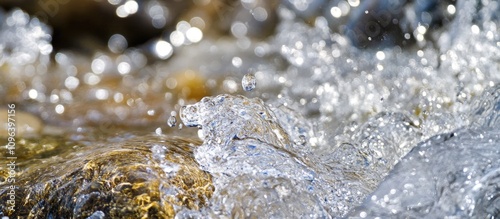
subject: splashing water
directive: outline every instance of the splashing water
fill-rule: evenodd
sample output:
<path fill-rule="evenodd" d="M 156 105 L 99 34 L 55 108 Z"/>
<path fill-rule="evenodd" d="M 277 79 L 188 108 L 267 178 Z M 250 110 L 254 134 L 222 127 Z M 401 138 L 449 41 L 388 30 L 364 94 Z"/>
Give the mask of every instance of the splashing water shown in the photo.
<path fill-rule="evenodd" d="M 339 200 L 338 196 L 342 175 L 319 174 L 330 171 L 327 167 L 318 165 L 317 157 L 304 152 L 304 145 L 293 143 L 303 141 L 303 135 L 294 140 L 282 126 L 278 120 L 276 114 L 283 113 L 277 108 L 271 108 L 267 106 L 259 99 L 249 99 L 242 96 L 220 95 L 221 96 L 203 98 L 199 103 L 186 106 L 181 112 L 181 120 L 188 126 L 197 126 L 201 128 L 204 144 L 195 150 L 195 157 L 203 169 L 211 173 L 214 177 L 214 183 L 219 199 L 214 199 L 213 203 L 220 215 L 232 215 L 236 212 L 246 217 L 254 215 L 264 216 L 291 217 L 295 216 L 326 217 L 330 214 L 336 214 L 343 213 L 345 201 Z M 364 189 L 359 185 L 352 185 L 348 195 L 352 199 L 359 199 L 358 195 L 363 193 L 354 191 Z"/>
<path fill-rule="evenodd" d="M 268 105 L 261 100 L 227 95 L 205 98 L 200 102 L 182 109 L 181 118 L 185 125 L 199 127 L 204 144 L 194 152 L 200 165 L 214 177 L 215 193 L 207 213 L 213 217 L 223 216 L 334 217 L 350 216 L 355 217 L 443 217 L 447 216 L 490 217 L 498 214 L 495 187 L 498 167 L 492 164 L 498 159 L 498 133 L 490 129 L 498 125 L 498 101 L 489 100 L 491 96 L 498 98 L 500 67 L 487 63 L 498 63 L 499 51 L 497 29 L 498 21 L 491 16 L 492 10 L 486 8 L 471 10 L 474 6 L 467 2 L 459 2 L 456 7 L 458 16 L 438 41 L 438 49 L 426 47 L 403 51 L 399 48 L 376 51 L 360 51 L 351 47 L 343 36 L 330 33 L 325 22 L 319 17 L 313 27 L 297 22 L 287 9 L 281 9 L 282 22 L 277 35 L 270 44 L 291 64 L 282 74 L 274 78 L 282 89 L 278 100 L 270 100 Z M 454 180 L 445 182 L 434 177 L 446 179 L 450 172 Z M 482 14 L 481 18 L 469 18 L 476 13 Z M 435 191 L 448 191 L 437 195 Z M 449 150 L 450 156 L 442 155 Z M 481 95 L 486 88 L 491 90 Z M 462 200 L 470 200 L 466 205 Z M 308 115 L 306 119 L 299 114 Z"/>
<path fill-rule="evenodd" d="M 195 157 L 201 166 L 214 177 L 215 192 L 209 212 L 217 216 L 227 215 L 247 217 L 257 216 L 272 217 L 326 217 L 343 215 L 360 201 L 368 191 L 390 171 L 389 175 L 372 195 L 349 216 L 363 218 L 369 216 L 390 217 L 396 215 L 403 217 L 440 217 L 447 215 L 490 217 L 497 211 L 494 187 L 498 182 L 498 161 L 500 152 L 497 147 L 500 133 L 490 128 L 498 126 L 500 85 L 484 93 L 472 111 L 472 117 L 482 118 L 470 128 L 463 128 L 452 133 L 438 135 L 418 145 L 393 168 L 401 156 L 405 155 L 422 135 L 407 118 L 400 114 L 381 114 L 368 122 L 353 135 L 353 141 L 360 145 L 346 144 L 333 151 L 322 154 L 304 153 L 305 141 L 303 134 L 293 141 L 285 126 L 290 125 L 278 120 L 277 114 L 283 113 L 280 109 L 267 106 L 259 99 L 251 99 L 241 96 L 222 95 L 215 97 L 207 97 L 198 103 L 186 106 L 180 115 L 186 125 L 200 127 L 204 144 L 195 150 Z M 438 195 L 436 187 L 447 192 Z M 463 203 L 463 199 L 472 201 Z M 443 175 L 440 179 L 434 177 Z"/>
<path fill-rule="evenodd" d="M 459 129 L 451 133 L 441 134 L 419 144 L 395 166 L 389 175 L 365 201 L 362 205 L 350 214 L 351 217 L 388 217 L 423 218 L 441 218 L 447 216 L 462 218 L 495 218 L 499 216 L 500 210 L 498 191 L 498 187 L 500 183 L 500 150 L 498 146 L 500 142 L 500 132 L 498 128 L 500 124 L 500 85 L 485 92 L 472 112 L 472 118 L 479 119 L 470 126 Z"/>

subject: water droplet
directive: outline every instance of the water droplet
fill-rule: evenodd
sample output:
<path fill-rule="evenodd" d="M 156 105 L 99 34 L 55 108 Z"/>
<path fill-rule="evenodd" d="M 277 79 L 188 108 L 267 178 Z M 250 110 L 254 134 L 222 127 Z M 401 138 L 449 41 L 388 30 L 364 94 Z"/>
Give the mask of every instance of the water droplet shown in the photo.
<path fill-rule="evenodd" d="M 123 35 L 117 34 L 115 34 L 111 36 L 108 41 L 108 47 L 111 52 L 116 53 L 120 53 L 124 51 L 128 46 L 128 43 L 126 39 Z"/>
<path fill-rule="evenodd" d="M 170 116 L 167 122 L 168 126 L 171 127 L 175 127 L 177 122 L 176 117 L 174 116 Z"/>
<path fill-rule="evenodd" d="M 256 86 L 256 79 L 254 75 L 254 74 L 249 73 L 244 76 L 242 80 L 242 86 L 245 91 L 252 91 Z"/>
<path fill-rule="evenodd" d="M 162 131 L 163 133 L 162 128 L 158 127 L 159 128 L 155 129 L 155 133 L 158 135 L 162 135 Z"/>

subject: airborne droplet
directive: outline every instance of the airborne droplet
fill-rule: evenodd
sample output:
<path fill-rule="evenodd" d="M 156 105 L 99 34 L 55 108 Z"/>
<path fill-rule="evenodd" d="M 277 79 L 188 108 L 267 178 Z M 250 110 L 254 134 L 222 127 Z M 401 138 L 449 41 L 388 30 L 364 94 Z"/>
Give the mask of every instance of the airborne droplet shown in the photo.
<path fill-rule="evenodd" d="M 245 91 L 252 91 L 256 86 L 256 79 L 254 75 L 255 74 L 249 73 L 242 78 L 242 86 Z"/>
<path fill-rule="evenodd" d="M 167 121 L 168 126 L 171 127 L 175 127 L 177 122 L 177 120 L 175 116 L 170 116 L 168 120 Z"/>

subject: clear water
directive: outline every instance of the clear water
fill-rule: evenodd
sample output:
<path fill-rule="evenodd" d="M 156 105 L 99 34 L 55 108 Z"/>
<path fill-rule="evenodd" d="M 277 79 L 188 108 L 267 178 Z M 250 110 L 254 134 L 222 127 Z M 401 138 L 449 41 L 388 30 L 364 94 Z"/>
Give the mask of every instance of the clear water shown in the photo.
<path fill-rule="evenodd" d="M 175 127 L 177 122 L 177 120 L 175 116 L 170 116 L 167 121 L 168 126 L 171 127 Z"/>
<path fill-rule="evenodd" d="M 277 99 L 271 98 L 265 103 L 258 99 L 226 95 L 208 97 L 181 110 L 181 118 L 185 125 L 199 127 L 204 144 L 194 153 L 202 168 L 214 175 L 215 195 L 207 212 L 213 216 L 272 217 L 276 218 L 293 217 L 329 218 L 346 216 L 364 218 L 444 217 L 449 216 L 483 218 L 499 217 L 498 176 L 500 155 L 498 125 L 499 112 L 498 85 L 500 80 L 498 20 L 491 18 L 499 3 L 490 1 L 488 7 L 478 8 L 471 2 L 462 1 L 457 4 L 459 17 L 437 38 L 437 48 L 429 46 L 406 50 L 393 48 L 376 51 L 361 51 L 349 46 L 346 38 L 329 32 L 325 20 L 317 17 L 313 27 L 297 22 L 292 11 L 282 8 L 281 15 L 283 19 L 277 35 L 268 43 L 271 48 L 282 55 L 291 64 L 274 79 L 282 87 Z"/>
<path fill-rule="evenodd" d="M 368 216 L 385 218 L 389 217 L 414 218 L 439 218 L 447 216 L 452 216 L 458 218 L 497 218 L 500 212 L 500 200 L 498 194 L 498 188 L 500 181 L 500 139 L 499 123 L 500 111 L 500 86 L 493 89 L 489 89 L 477 103 L 476 107 L 470 116 L 472 121 L 476 121 L 473 125 L 456 130 L 450 133 L 440 134 L 420 143 L 393 168 L 390 173 L 372 194 L 371 193 L 361 206 L 356 208 L 349 216 L 363 218 Z"/>
<path fill-rule="evenodd" d="M 1 16 L 5 18 L 0 29 L 0 66 L 3 65 L 1 95 L 10 97 L 7 101 L 31 100 L 37 104 L 26 104 L 28 109 L 40 115 L 44 121 L 76 127 L 98 121 L 121 121 L 125 125 L 146 124 L 161 132 L 161 125 L 175 126 L 176 120 L 169 112 L 180 109 L 180 118 L 185 126 L 198 127 L 198 134 L 204 144 L 195 150 L 195 157 L 201 168 L 213 176 L 215 191 L 208 206 L 197 211 L 179 208 L 177 218 L 204 217 L 322 218 L 351 217 L 368 217 L 495 218 L 500 216 L 499 184 L 500 70 L 500 39 L 497 1 L 463 1 L 456 3 L 456 18 L 448 25 L 414 46 L 407 48 L 396 47 L 378 50 L 360 50 L 350 45 L 347 37 L 330 31 L 328 18 L 319 17 L 306 24 L 296 16 L 305 16 L 282 5 L 279 9 L 280 22 L 275 35 L 257 43 L 246 38 L 231 41 L 205 39 L 191 47 L 178 48 L 168 62 L 145 66 L 144 55 L 134 50 L 127 50 L 119 58 L 97 53 L 91 60 L 66 52 L 55 54 L 56 65 L 49 65 L 50 29 L 17 9 Z M 191 67 L 208 80 L 205 84 L 214 95 L 192 104 L 191 100 L 172 98 L 172 93 L 190 93 L 174 87 L 181 81 L 173 81 L 175 71 Z M 155 145 L 153 158 L 161 164 L 165 173 L 177 175 L 178 166 L 168 162 L 161 162 L 164 148 Z M 117 77 L 112 88 L 104 82 Z M 285 1 L 300 8 L 300 1 Z M 308 1 L 313 7 L 323 1 Z M 11 35 L 19 30 L 27 34 Z M 255 78 L 243 75 L 251 71 Z M 102 212 L 97 212 L 93 217 L 100 218 Z M 199 60 L 193 63 L 181 60 Z"/>

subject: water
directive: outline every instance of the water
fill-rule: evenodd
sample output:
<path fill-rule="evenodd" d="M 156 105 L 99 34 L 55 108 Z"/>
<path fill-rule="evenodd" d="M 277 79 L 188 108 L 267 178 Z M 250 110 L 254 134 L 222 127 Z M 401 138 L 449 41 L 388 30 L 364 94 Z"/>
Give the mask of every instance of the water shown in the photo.
<path fill-rule="evenodd" d="M 179 218 L 202 217 L 326 218 L 351 217 L 499 218 L 498 192 L 499 128 L 500 39 L 497 1 L 460 1 L 441 12 L 455 14 L 455 18 L 440 29 L 411 29 L 415 43 L 391 47 L 387 45 L 377 49 L 358 50 L 349 37 L 331 30 L 337 24 L 350 19 L 361 1 L 342 1 L 318 13 L 325 1 L 312 0 L 304 6 L 300 1 L 284 1 L 275 12 L 280 18 L 274 35 L 262 40 L 250 39 L 240 33 L 246 27 L 243 23 L 234 21 L 232 33 L 239 39 L 211 39 L 207 33 L 196 43 L 175 48 L 175 55 L 168 41 L 156 41 L 158 55 L 171 61 L 149 64 L 142 52 L 128 48 L 123 51 L 125 43 L 120 37 L 110 41 L 111 50 L 124 54 L 116 55 L 97 51 L 90 59 L 66 52 L 55 53 L 55 63 L 49 67 L 50 29 L 18 10 L 6 13 L 0 31 L 2 51 L 0 70 L 8 69 L 0 94 L 7 97 L 6 101 L 17 101 L 47 122 L 80 130 L 70 138 L 88 145 L 95 141 L 85 131 L 92 130 L 108 141 L 126 142 L 129 133 L 119 134 L 115 131 L 120 125 L 139 130 L 146 128 L 157 136 L 184 134 L 189 137 L 203 139 L 203 144 L 184 156 L 209 174 L 215 190 L 210 195 L 193 201 L 188 209 L 175 198 L 172 209 Z M 182 166 L 164 157 L 173 149 L 159 142 L 150 142 L 145 150 L 152 153 L 148 159 L 159 166 L 158 170 L 165 178 L 182 177 Z M 194 129 L 161 129 L 166 125 L 172 127 L 176 125 L 176 115 L 167 113 L 178 109 L 183 124 Z M 173 185 L 157 193 L 167 198 L 179 190 Z M 237 80 L 247 72 L 240 82 L 244 92 L 239 92 Z M 26 42 L 6 53 L 17 41 Z M 105 212 L 97 211 L 91 217 L 99 218 Z M 418 19 L 408 16 L 410 24 L 418 23 Z M 146 135 L 140 142 L 157 139 Z M 11 35 L 15 31 L 32 34 Z M 196 202 L 205 203 L 198 209 Z M 421 10 L 410 8 L 408 12 Z"/>
<path fill-rule="evenodd" d="M 241 81 L 242 86 L 245 91 L 252 91 L 256 86 L 256 79 L 254 75 L 250 73 L 245 75 L 244 76 L 242 79 L 242 83 Z"/>
<path fill-rule="evenodd" d="M 450 216 L 488 218 L 499 216 L 497 193 L 500 152 L 498 147 L 500 134 L 494 127 L 499 127 L 500 86 L 496 86 L 483 94 L 469 114 L 473 118 L 478 117 L 483 119 L 467 127 L 457 129 L 451 133 L 440 134 L 414 146 L 423 134 L 402 114 L 382 114 L 370 120 L 352 135 L 352 143 L 345 143 L 333 151 L 321 155 L 312 153 L 300 154 L 307 151 L 303 134 L 294 142 L 275 115 L 281 113 L 279 108 L 268 108 L 259 99 L 248 99 L 244 97 L 224 95 L 211 98 L 205 98 L 199 103 L 187 106 L 187 110 L 180 113 L 184 123 L 201 128 L 204 144 L 195 150 L 195 157 L 203 169 L 214 176 L 215 193 L 209 211 L 218 216 L 227 215 L 247 217 L 257 216 L 272 217 L 302 217 L 321 218 L 343 215 L 352 206 L 356 205 L 375 183 L 382 181 L 375 191 L 362 204 L 349 214 L 350 217 L 437 217 Z"/>
<path fill-rule="evenodd" d="M 175 127 L 177 122 L 177 120 L 175 116 L 170 116 L 168 120 L 167 121 L 168 126 L 171 127 Z"/>
<path fill-rule="evenodd" d="M 49 55 L 53 49 L 50 43 L 51 37 L 51 31 L 49 27 L 42 23 L 37 19 L 31 19 L 28 14 L 27 14 L 21 10 L 14 10 L 4 15 L 0 10 L 2 20 L 0 23 L 0 54 L 0 65 L 8 65 L 13 67 L 22 66 L 29 66 L 29 64 L 35 64 L 39 61 L 45 66 L 49 60 Z"/>
<path fill-rule="evenodd" d="M 322 168 L 315 167 L 314 157 L 306 157 L 302 154 L 308 150 L 300 150 L 305 146 L 294 144 L 292 138 L 281 126 L 275 114 L 276 109 L 269 108 L 260 99 L 251 99 L 241 96 L 220 95 L 212 98 L 207 97 L 197 104 L 186 106 L 185 110 L 181 111 L 181 118 L 186 126 L 196 126 L 201 128 L 204 144 L 195 150 L 195 157 L 204 171 L 210 172 L 214 177 L 214 185 L 218 194 L 226 200 L 215 199 L 213 205 L 221 215 L 232 215 L 234 211 L 246 217 L 254 216 L 277 217 L 305 216 L 320 217 L 327 217 L 329 211 L 337 211 L 330 206 L 334 201 L 333 189 L 327 179 L 318 176 L 317 170 L 322 172 Z M 252 197 L 259 198 L 252 201 Z M 282 203 L 281 199 L 288 200 Z"/>
<path fill-rule="evenodd" d="M 348 215 L 357 218 L 373 217 L 424 218 L 439 218 L 449 216 L 460 218 L 497 218 L 500 214 L 500 200 L 498 194 L 498 186 L 500 182 L 500 152 L 499 127 L 500 85 L 485 93 L 479 101 L 480 105 L 472 111 L 472 117 L 484 118 L 471 126 L 458 129 L 451 133 L 441 134 L 419 144 L 394 167 L 389 174 L 373 193 L 368 196 L 364 203 Z"/>
<path fill-rule="evenodd" d="M 269 45 L 286 58 L 290 65 L 274 79 L 281 88 L 280 95 L 264 103 L 258 99 L 224 95 L 207 98 L 196 104 L 186 106 L 180 115 L 185 125 L 200 127 L 204 144 L 194 152 L 202 168 L 214 176 L 215 192 L 208 215 L 283 217 L 340 217 L 348 215 L 354 217 L 440 217 L 451 216 L 481 218 L 498 216 L 497 192 L 493 189 L 497 183 L 498 166 L 494 164 L 498 158 L 498 132 L 477 123 L 498 125 L 496 105 L 487 97 L 498 92 L 500 79 L 499 66 L 486 63 L 498 63 L 498 48 L 497 20 L 488 20 L 492 12 L 485 8 L 470 9 L 476 7 L 467 2 L 458 2 L 457 7 L 459 17 L 442 32 L 436 46 L 440 49 L 430 46 L 433 37 L 427 36 L 424 46 L 406 50 L 399 47 L 364 51 L 352 48 L 344 36 L 330 33 L 324 20 L 320 17 L 315 20 L 313 27 L 297 22 L 290 10 L 281 7 L 282 22 L 278 27 L 278 33 Z M 287 187 L 300 203 L 289 199 L 284 204 L 266 205 L 260 203 L 278 203 L 284 200 L 281 187 Z M 483 18 L 473 20 L 468 18 L 478 12 Z M 306 116 L 308 118 L 288 114 L 289 110 Z M 446 191 L 446 195 L 435 192 Z"/>

